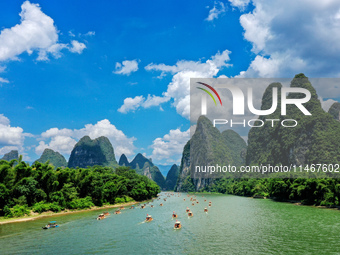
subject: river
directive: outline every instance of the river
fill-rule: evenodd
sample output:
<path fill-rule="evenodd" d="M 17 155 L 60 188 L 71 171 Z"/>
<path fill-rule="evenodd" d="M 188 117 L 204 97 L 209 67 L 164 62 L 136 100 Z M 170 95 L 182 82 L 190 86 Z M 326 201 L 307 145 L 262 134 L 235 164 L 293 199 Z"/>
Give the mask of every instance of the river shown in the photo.
<path fill-rule="evenodd" d="M 162 199 L 153 201 L 154 209 L 149 205 L 144 209 L 124 209 L 120 215 L 113 215 L 114 209 L 110 209 L 111 216 L 97 222 L 96 217 L 101 211 L 93 211 L 43 218 L 33 221 L 0 225 L 0 254 L 340 254 L 340 211 L 336 210 L 317 208 L 277 202 L 270 200 L 249 198 L 227 195 L 218 195 L 196 194 L 198 202 L 193 206 L 186 193 L 181 193 L 181 197 L 173 196 L 164 201 L 166 194 L 161 193 Z M 173 230 L 175 220 L 171 219 L 174 210 L 183 226 L 180 230 Z M 60 227 L 47 230 L 41 228 L 50 220 L 56 220 Z M 189 219 L 185 212 L 187 205 L 195 215 Z M 151 214 L 154 220 L 148 223 L 143 223 L 147 214 Z M 204 207 L 208 207 L 208 201 L 212 201 L 212 206 L 208 208 L 208 213 L 204 213 Z M 161 201 L 165 206 L 160 206 Z"/>

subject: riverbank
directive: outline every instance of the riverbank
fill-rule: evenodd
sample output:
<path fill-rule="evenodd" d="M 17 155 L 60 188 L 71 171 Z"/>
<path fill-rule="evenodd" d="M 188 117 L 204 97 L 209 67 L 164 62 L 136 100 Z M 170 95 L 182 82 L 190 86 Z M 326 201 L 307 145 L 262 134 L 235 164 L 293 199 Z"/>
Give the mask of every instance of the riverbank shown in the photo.
<path fill-rule="evenodd" d="M 130 206 L 136 204 L 148 202 L 152 200 L 152 199 L 148 200 L 142 201 L 137 201 L 112 205 L 106 205 L 99 207 L 96 206 L 88 209 L 77 210 L 73 210 L 67 209 L 63 211 L 59 212 L 44 212 L 40 214 L 31 212 L 31 215 L 22 217 L 14 218 L 8 218 L 0 217 L 0 225 L 12 223 L 16 223 L 30 221 L 46 217 L 58 216 L 76 213 L 86 212 L 90 211 L 103 210 L 112 208 L 125 207 Z"/>

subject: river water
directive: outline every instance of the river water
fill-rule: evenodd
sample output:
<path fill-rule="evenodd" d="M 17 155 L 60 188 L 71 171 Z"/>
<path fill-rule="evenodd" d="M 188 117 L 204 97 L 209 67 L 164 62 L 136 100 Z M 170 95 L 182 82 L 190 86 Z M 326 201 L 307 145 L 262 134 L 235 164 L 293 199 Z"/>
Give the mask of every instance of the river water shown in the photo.
<path fill-rule="evenodd" d="M 0 254 L 340 254 L 340 210 L 323 209 L 278 202 L 227 195 L 218 195 L 196 194 L 198 202 L 194 206 L 185 193 L 168 197 L 162 192 L 161 199 L 153 201 L 154 209 L 147 205 L 145 209 L 124 209 L 120 215 L 113 215 L 114 209 L 108 211 L 112 214 L 105 219 L 97 222 L 96 217 L 102 211 L 94 211 L 42 218 L 34 221 L 0 225 Z M 51 220 L 56 220 L 60 227 L 43 231 L 41 227 Z M 180 230 L 173 230 L 175 220 L 171 219 L 174 210 L 183 226 Z M 148 223 L 143 223 L 147 214 L 151 214 L 154 220 Z M 190 219 L 185 212 L 187 206 L 195 215 Z M 208 213 L 204 213 L 204 206 L 208 208 Z M 208 207 L 208 201 L 212 201 L 212 206 Z M 162 200 L 167 197 L 167 201 Z"/>

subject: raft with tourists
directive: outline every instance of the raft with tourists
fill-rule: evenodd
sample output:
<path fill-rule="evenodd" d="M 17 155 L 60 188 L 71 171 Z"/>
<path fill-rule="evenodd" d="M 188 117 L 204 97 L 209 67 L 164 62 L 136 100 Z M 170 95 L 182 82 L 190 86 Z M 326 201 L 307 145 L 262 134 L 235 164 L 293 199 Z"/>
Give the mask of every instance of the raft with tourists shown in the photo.
<path fill-rule="evenodd" d="M 55 221 L 50 221 L 48 224 L 41 228 L 46 229 L 47 229 L 59 227 L 59 225 L 55 223 L 57 222 Z"/>
<path fill-rule="evenodd" d="M 174 229 L 181 229 L 182 226 L 180 221 L 178 220 L 176 220 L 174 227 Z"/>

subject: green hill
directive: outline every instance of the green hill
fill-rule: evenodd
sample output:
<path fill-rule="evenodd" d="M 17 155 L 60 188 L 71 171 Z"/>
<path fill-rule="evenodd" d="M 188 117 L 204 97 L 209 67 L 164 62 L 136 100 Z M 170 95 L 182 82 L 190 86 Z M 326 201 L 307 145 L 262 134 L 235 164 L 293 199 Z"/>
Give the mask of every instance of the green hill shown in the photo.
<path fill-rule="evenodd" d="M 106 166 L 110 166 L 114 167 L 118 165 L 115 156 L 113 148 L 109 139 L 103 136 L 92 140 L 89 136 L 85 136 L 79 140 L 72 150 L 68 164 L 68 166 L 73 168 L 78 167 L 84 167 L 97 165 Z"/>
<path fill-rule="evenodd" d="M 67 166 L 67 162 L 63 155 L 62 155 L 58 152 L 56 152 L 50 149 L 46 148 L 40 158 L 37 160 L 35 161 L 42 163 L 46 163 L 48 160 L 50 164 L 51 164 L 57 168 L 60 167 L 65 167 Z"/>

